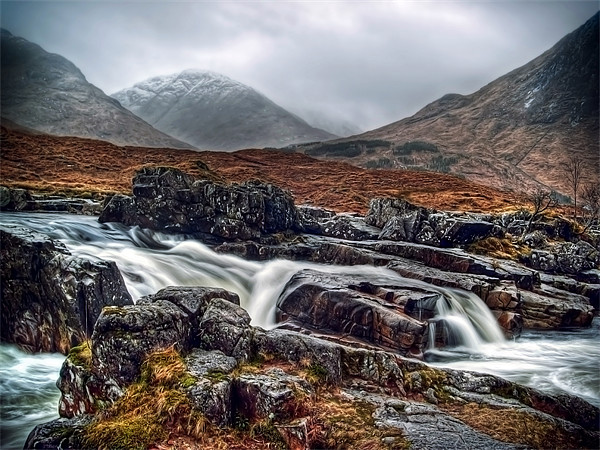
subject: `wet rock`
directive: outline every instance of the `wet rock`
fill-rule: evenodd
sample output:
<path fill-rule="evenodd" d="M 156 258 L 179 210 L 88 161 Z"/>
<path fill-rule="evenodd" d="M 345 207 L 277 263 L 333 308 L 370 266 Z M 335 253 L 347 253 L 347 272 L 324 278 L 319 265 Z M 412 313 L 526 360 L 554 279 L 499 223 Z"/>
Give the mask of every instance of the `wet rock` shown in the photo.
<path fill-rule="evenodd" d="M 343 373 L 346 378 L 358 378 L 369 381 L 393 394 L 406 395 L 404 374 L 403 370 L 405 367 L 400 358 L 391 353 L 374 350 L 351 348 L 344 348 L 342 355 L 342 361 Z"/>
<path fill-rule="evenodd" d="M 470 254 L 460 249 L 443 249 L 426 245 L 403 242 L 381 241 L 373 243 L 360 243 L 359 245 L 370 250 L 411 260 L 415 260 L 427 266 L 449 272 L 465 273 L 485 276 L 502 280 L 512 280 L 520 289 L 532 289 L 534 285 L 539 284 L 539 273 L 513 262 Z"/>
<path fill-rule="evenodd" d="M 369 211 L 365 219 L 368 224 L 382 228 L 379 238 L 412 242 L 439 247 L 458 247 L 467 245 L 481 239 L 492 236 L 498 237 L 503 235 L 502 228 L 486 219 L 491 219 L 491 217 L 433 211 L 411 204 L 403 199 L 393 198 L 378 198 L 371 201 L 369 207 Z"/>
<path fill-rule="evenodd" d="M 413 242 L 416 238 L 418 233 L 421 228 L 421 224 L 426 220 L 426 216 L 422 209 L 418 209 L 395 216 L 391 217 L 384 226 L 378 237 L 381 239 L 397 240 Z"/>
<path fill-rule="evenodd" d="M 4 186 L 0 186 L 0 210 L 5 211 L 22 211 L 31 210 L 31 203 L 33 202 L 33 198 L 26 189 L 9 188 Z"/>
<path fill-rule="evenodd" d="M 496 318 L 498 323 L 502 329 L 507 339 L 512 339 L 516 338 L 520 336 L 522 332 L 524 324 L 523 320 L 522 315 L 514 312 L 508 311 L 503 311 L 493 310 L 492 312 Z"/>
<path fill-rule="evenodd" d="M 315 395 L 311 385 L 302 378 L 288 374 L 279 368 L 272 368 L 261 374 L 244 373 L 237 378 L 234 385 L 234 394 L 237 412 L 248 419 L 268 419 L 280 421 L 290 419 L 296 415 L 296 411 L 307 398 Z"/>
<path fill-rule="evenodd" d="M 223 299 L 215 298 L 210 304 L 199 323 L 199 340 L 202 348 L 209 350 L 219 350 L 228 356 L 232 356 L 239 360 L 247 360 L 251 355 L 251 349 L 253 332 L 250 323 L 250 317 L 246 311 L 241 307 Z"/>
<path fill-rule="evenodd" d="M 580 272 L 576 274 L 576 278 L 580 281 L 587 283 L 600 284 L 600 270 L 598 269 L 592 269 L 588 270 L 585 270 Z"/>
<path fill-rule="evenodd" d="M 547 235 L 537 230 L 523 236 L 522 241 L 532 249 L 540 249 L 544 248 L 548 246 L 548 242 Z"/>
<path fill-rule="evenodd" d="M 99 218 L 100 222 L 119 221 L 128 225 L 135 225 L 156 230 L 181 233 L 207 233 L 227 240 L 240 239 L 257 239 L 264 233 L 273 233 L 290 229 L 300 230 L 301 226 L 298 213 L 290 194 L 272 185 L 252 181 L 237 185 L 221 185 L 205 180 L 195 180 L 190 176 L 174 168 L 155 167 L 142 169 L 136 173 L 133 182 L 133 198 L 118 196 L 112 198 Z"/>
<path fill-rule="evenodd" d="M 339 214 L 319 223 L 319 227 L 315 234 L 332 237 L 345 240 L 356 241 L 376 239 L 380 232 L 377 228 L 367 225 L 362 218 L 346 214 Z"/>
<path fill-rule="evenodd" d="M 93 420 L 93 416 L 87 415 L 73 418 L 60 418 L 44 424 L 38 425 L 31 431 L 24 445 L 24 449 L 53 449 L 76 450 L 84 448 L 83 441 L 83 429 Z"/>
<path fill-rule="evenodd" d="M 384 228 L 387 223 L 394 217 L 402 217 L 417 211 L 419 212 L 421 216 L 426 217 L 430 214 L 427 209 L 414 205 L 407 201 L 401 198 L 375 198 L 370 201 L 368 212 L 365 218 L 367 224 L 380 228 Z"/>
<path fill-rule="evenodd" d="M 115 262 L 93 261 L 71 256 L 65 247 L 43 235 L 19 227 L 3 226 L 0 230 L 1 246 L 1 301 L 2 305 L 1 328 L 2 340 L 15 343 L 28 351 L 62 352 L 66 354 L 71 347 L 78 344 L 90 336 L 103 307 L 109 305 L 122 305 L 133 304 Z"/>
<path fill-rule="evenodd" d="M 168 287 L 161 290 L 155 294 L 150 296 L 144 297 L 138 300 L 137 305 L 140 306 L 164 301 L 169 302 L 176 306 L 187 315 L 190 327 L 189 340 L 186 345 L 189 347 L 195 347 L 199 346 L 200 340 L 200 322 L 213 299 L 221 299 L 238 306 L 240 301 L 238 295 L 224 289 L 218 288 L 210 288 L 193 286 L 191 287 Z"/>
<path fill-rule="evenodd" d="M 482 299 L 486 299 L 491 291 L 493 291 L 500 283 L 500 279 L 483 275 L 455 273 L 435 268 L 429 267 L 421 263 L 399 258 L 389 263 L 387 267 L 405 277 L 418 280 L 438 286 L 463 289 L 474 293 Z"/>
<path fill-rule="evenodd" d="M 342 346 L 312 336 L 283 329 L 275 329 L 262 333 L 255 333 L 253 343 L 256 353 L 271 355 L 279 359 L 297 364 L 303 362 L 307 362 L 322 368 L 324 372 L 324 377 L 327 382 L 334 384 L 340 384 L 342 380 Z"/>
<path fill-rule="evenodd" d="M 191 327 L 189 316 L 179 308 L 170 302 L 164 300 L 160 300 L 149 304 L 120 307 L 108 307 L 103 310 L 92 336 L 92 357 L 95 366 L 105 373 L 111 373 L 110 377 L 120 387 L 126 386 L 136 380 L 140 374 L 140 367 L 143 360 L 150 352 L 169 347 L 176 344 L 182 349 L 187 349 L 191 340 Z"/>
<path fill-rule="evenodd" d="M 197 380 L 193 385 L 186 389 L 186 393 L 195 407 L 202 412 L 204 416 L 217 426 L 224 427 L 232 425 L 233 421 L 232 415 L 234 410 L 232 403 L 232 378 L 231 373 L 238 363 L 235 358 L 229 357 L 219 351 L 206 351 L 195 349 L 185 358 L 186 369 Z"/>
<path fill-rule="evenodd" d="M 572 294 L 567 297 L 560 298 L 552 297 L 528 291 L 521 291 L 520 296 L 521 304 L 519 312 L 523 318 L 523 324 L 525 328 L 538 328 L 545 329 L 575 326 L 589 326 L 593 318 L 593 308 L 585 298 Z"/>
<path fill-rule="evenodd" d="M 600 253 L 590 244 L 582 240 L 575 243 L 569 242 L 559 243 L 547 248 L 546 250 L 533 250 L 526 261 L 529 267 L 546 272 L 568 274 L 576 275 L 587 270 L 593 269 L 597 269 L 600 262 Z"/>
<path fill-rule="evenodd" d="M 369 342 L 395 349 L 405 354 L 411 352 L 415 354 L 421 353 L 427 339 L 427 324 L 419 321 L 405 314 L 403 307 L 390 302 L 383 301 L 377 297 L 350 288 L 344 278 L 308 270 L 303 270 L 294 276 L 277 302 L 278 316 L 281 320 L 291 319 L 296 322 L 316 329 L 333 331 L 337 333 L 349 334 Z"/>

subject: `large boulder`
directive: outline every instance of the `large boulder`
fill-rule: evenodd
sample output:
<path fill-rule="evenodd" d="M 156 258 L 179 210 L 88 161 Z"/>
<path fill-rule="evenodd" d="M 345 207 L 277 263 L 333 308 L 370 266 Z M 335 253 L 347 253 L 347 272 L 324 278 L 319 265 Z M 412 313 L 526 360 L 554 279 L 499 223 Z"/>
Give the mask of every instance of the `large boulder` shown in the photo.
<path fill-rule="evenodd" d="M 132 301 L 119 270 L 114 262 L 96 261 L 73 257 L 62 244 L 51 240 L 47 236 L 18 227 L 3 226 L 0 230 L 1 246 L 1 300 L 2 310 L 0 330 L 3 341 L 15 343 L 28 351 L 61 352 L 66 354 L 70 348 L 90 337 L 103 307 L 131 305 Z"/>
<path fill-rule="evenodd" d="M 278 316 L 279 320 L 291 320 L 296 323 L 318 330 L 350 335 L 370 343 L 396 350 L 404 354 L 421 355 L 427 342 L 427 323 L 409 315 L 406 306 L 426 301 L 428 297 L 439 297 L 438 293 L 424 293 L 417 290 L 399 286 L 383 288 L 369 283 L 369 277 L 359 277 L 328 274 L 307 269 L 295 275 L 290 281 L 277 302 Z M 413 311 L 413 316 L 418 316 L 419 312 Z"/>
<path fill-rule="evenodd" d="M 177 169 L 164 167 L 147 167 L 137 172 L 133 180 L 133 197 L 115 196 L 107 204 L 99 218 L 100 222 L 121 222 L 127 225 L 135 225 L 156 230 L 181 233 L 206 233 L 225 239 L 255 239 L 266 233 L 274 233 L 291 229 L 299 230 L 301 226 L 298 212 L 290 194 L 275 186 L 255 181 L 251 181 L 237 185 L 225 185 L 214 183 L 208 180 L 197 180 Z"/>

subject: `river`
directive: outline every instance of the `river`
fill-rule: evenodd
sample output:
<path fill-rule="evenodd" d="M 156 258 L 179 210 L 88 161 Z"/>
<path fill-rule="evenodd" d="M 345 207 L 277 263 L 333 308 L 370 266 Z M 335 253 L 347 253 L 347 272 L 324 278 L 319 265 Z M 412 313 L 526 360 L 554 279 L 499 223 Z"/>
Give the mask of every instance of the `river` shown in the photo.
<path fill-rule="evenodd" d="M 95 217 L 54 214 L 18 213 L 0 213 L 0 224 L 27 227 L 61 241 L 73 255 L 115 261 L 122 273 L 128 289 L 134 299 L 151 294 L 168 285 L 194 285 L 220 287 L 236 292 L 256 325 L 268 328 L 275 326 L 275 303 L 290 277 L 303 268 L 342 273 L 382 280 L 400 279 L 399 275 L 386 269 L 367 266 L 340 267 L 289 261 L 251 262 L 232 255 L 217 254 L 199 241 L 116 224 L 100 224 Z M 472 294 L 430 286 L 454 301 L 448 311 L 438 311 L 448 321 L 456 321 L 460 334 L 465 336 L 458 347 L 451 349 L 429 349 L 425 355 L 432 365 L 490 373 L 551 393 L 566 392 L 580 396 L 600 407 L 600 348 L 597 344 L 600 333 L 600 323 L 597 317 L 591 328 L 580 330 L 541 332 L 528 331 L 515 341 L 507 341 L 500 337 L 497 326 L 484 309 L 483 303 Z M 55 384 L 64 356 L 46 354 L 28 355 L 9 345 L 1 344 L 0 348 L 1 378 L 0 383 L 1 411 L 0 448 L 21 448 L 28 433 L 34 425 L 57 417 L 58 391 Z"/>

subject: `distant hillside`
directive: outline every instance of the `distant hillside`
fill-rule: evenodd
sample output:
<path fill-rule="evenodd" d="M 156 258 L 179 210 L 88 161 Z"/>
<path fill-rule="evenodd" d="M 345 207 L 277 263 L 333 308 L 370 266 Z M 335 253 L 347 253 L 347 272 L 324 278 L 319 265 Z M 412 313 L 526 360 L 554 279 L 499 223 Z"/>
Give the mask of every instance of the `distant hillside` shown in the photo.
<path fill-rule="evenodd" d="M 157 147 L 193 148 L 192 146 L 164 134 L 133 114 L 93 85 L 89 83 L 78 68 L 62 56 L 49 53 L 40 47 L 3 29 L 1 35 L 1 116 L 20 125 L 52 134 L 95 138 L 108 141 L 119 145 L 139 145 Z"/>
<path fill-rule="evenodd" d="M 220 150 L 233 150 L 247 148 L 282 147 L 296 143 L 322 141 L 337 137 L 328 132 L 312 127 L 301 119 L 287 111 L 250 87 L 217 73 L 192 70 L 187 70 L 177 74 L 152 78 L 111 95 L 124 106 L 160 130 L 203 149 Z"/>
<path fill-rule="evenodd" d="M 352 138 L 353 142 L 343 141 L 302 148 L 309 154 L 321 157 L 334 157 L 367 167 L 396 167 L 423 168 L 460 174 L 470 179 L 500 188 L 514 190 L 528 190 L 542 184 L 570 195 L 570 190 L 564 177 L 564 164 L 572 154 L 586 161 L 586 180 L 598 182 L 600 166 L 599 133 L 599 13 L 579 28 L 565 37 L 549 50 L 529 63 L 499 78 L 470 95 L 449 94 L 429 104 L 413 116 Z"/>
<path fill-rule="evenodd" d="M 254 179 L 275 184 L 292 192 L 297 204 L 307 203 L 341 212 L 366 213 L 370 199 L 376 197 L 403 197 L 418 205 L 447 210 L 486 211 L 513 210 L 524 204 L 520 199 L 489 187 L 444 174 L 398 170 L 383 171 L 368 170 L 340 162 L 319 160 L 297 153 L 258 149 L 233 152 L 215 152 L 133 147 L 117 147 L 109 143 L 96 140 L 35 134 L 19 129 L 2 126 L 0 132 L 2 147 L 0 154 L 0 178 L 4 186 L 28 188 L 35 191 L 54 192 L 86 196 L 116 192 L 131 193 L 131 181 L 135 171 L 147 165 L 176 167 L 195 176 L 223 182 L 241 182 Z M 87 155 L 81 149 L 89 149 Z"/>

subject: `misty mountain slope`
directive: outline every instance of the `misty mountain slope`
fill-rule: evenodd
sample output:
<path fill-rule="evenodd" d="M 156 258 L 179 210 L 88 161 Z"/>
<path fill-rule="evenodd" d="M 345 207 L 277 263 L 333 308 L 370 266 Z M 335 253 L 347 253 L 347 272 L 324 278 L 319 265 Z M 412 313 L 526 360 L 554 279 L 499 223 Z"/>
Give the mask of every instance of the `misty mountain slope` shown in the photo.
<path fill-rule="evenodd" d="M 599 52 L 598 13 L 582 26 L 565 37 L 549 50 L 525 65 L 497 79 L 470 95 L 449 94 L 431 103 L 412 116 L 353 138 L 368 141 L 381 140 L 387 142 L 374 153 L 363 153 L 348 160 L 361 165 L 399 166 L 431 168 L 461 174 L 470 179 L 504 189 L 519 190 L 530 190 L 541 183 L 571 196 L 564 174 L 564 164 L 572 154 L 585 159 L 587 180 L 598 182 L 600 163 L 598 114 L 599 110 Z"/>
<path fill-rule="evenodd" d="M 124 106 L 160 130 L 203 149 L 224 150 L 233 150 L 246 148 L 281 147 L 295 143 L 327 140 L 336 137 L 329 133 L 311 126 L 296 116 L 290 113 L 250 87 L 217 73 L 192 70 L 187 70 L 177 74 L 157 77 L 146 80 L 111 95 Z"/>
<path fill-rule="evenodd" d="M 20 125 L 51 134 L 95 138 L 121 145 L 131 145 L 157 147 L 192 148 L 192 146 L 164 134 L 133 114 L 93 85 L 89 83 L 79 69 L 67 59 L 59 55 L 48 53 L 40 47 L 3 29 L 1 33 L 1 112 L 3 117 Z"/>

